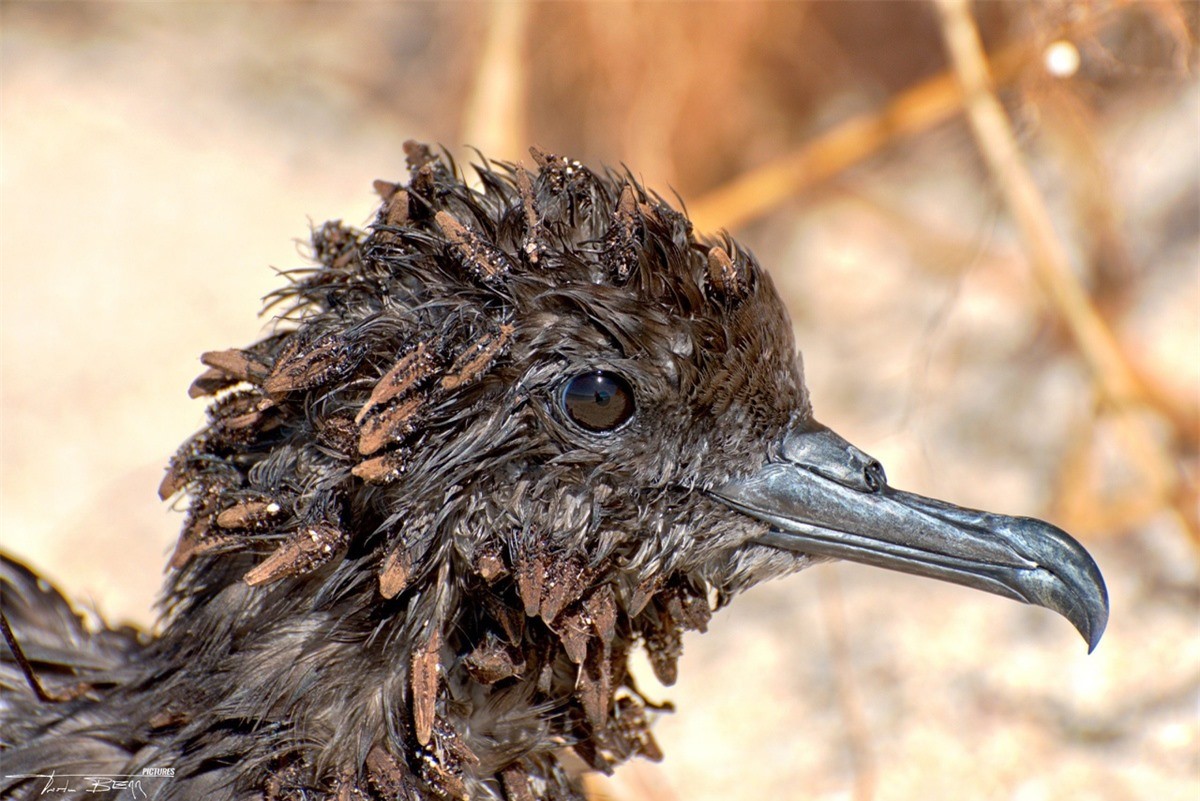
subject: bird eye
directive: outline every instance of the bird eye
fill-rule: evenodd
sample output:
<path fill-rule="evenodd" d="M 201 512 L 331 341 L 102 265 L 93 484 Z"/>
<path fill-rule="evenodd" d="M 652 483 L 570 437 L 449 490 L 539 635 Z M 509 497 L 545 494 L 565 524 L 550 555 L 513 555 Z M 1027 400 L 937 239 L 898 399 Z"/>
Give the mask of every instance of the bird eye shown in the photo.
<path fill-rule="evenodd" d="M 561 394 L 560 403 L 567 416 L 580 427 L 593 432 L 612 431 L 631 418 L 634 412 L 634 398 L 632 388 L 623 377 L 608 371 L 595 371 L 578 375 L 567 381 Z"/>

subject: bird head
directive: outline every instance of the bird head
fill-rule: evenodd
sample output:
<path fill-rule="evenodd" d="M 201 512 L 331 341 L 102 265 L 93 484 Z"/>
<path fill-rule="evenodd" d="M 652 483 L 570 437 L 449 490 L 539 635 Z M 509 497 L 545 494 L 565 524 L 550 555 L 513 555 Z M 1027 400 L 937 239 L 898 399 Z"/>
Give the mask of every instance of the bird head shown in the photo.
<path fill-rule="evenodd" d="M 368 233 L 333 222 L 313 231 L 314 268 L 295 272 L 270 301 L 279 312 L 274 332 L 247 348 L 210 352 L 192 395 L 215 395 L 207 426 L 175 455 L 161 489 L 164 498 L 184 490 L 191 499 L 166 598 L 165 637 L 226 681 L 227 719 L 255 719 L 303 735 L 286 747 L 260 742 L 261 763 L 277 777 L 303 766 L 333 787 L 347 776 L 454 797 L 489 792 L 519 798 L 569 784 L 555 758 L 568 748 L 602 771 L 635 754 L 656 757 L 648 706 L 626 668 L 631 649 L 644 647 L 660 680 L 674 681 L 682 630 L 704 628 L 712 611 L 749 586 L 829 558 L 847 559 L 964 584 L 1059 611 L 1094 645 L 1104 628 L 1108 602 L 1097 566 L 1074 540 L 1048 523 L 969 510 L 892 489 L 880 464 L 815 420 L 783 303 L 755 258 L 727 237 L 700 237 L 684 215 L 625 173 L 594 173 L 577 162 L 533 150 L 536 170 L 510 164 L 479 166 L 472 187 L 449 161 L 410 143 L 408 181 L 375 183 L 383 203 Z"/>

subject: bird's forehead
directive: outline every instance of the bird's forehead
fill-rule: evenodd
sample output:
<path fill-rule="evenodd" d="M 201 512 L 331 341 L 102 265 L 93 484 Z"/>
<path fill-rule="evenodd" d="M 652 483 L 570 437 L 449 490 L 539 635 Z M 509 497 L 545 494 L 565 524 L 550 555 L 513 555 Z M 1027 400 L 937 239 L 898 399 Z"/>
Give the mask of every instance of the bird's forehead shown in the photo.
<path fill-rule="evenodd" d="M 683 248 L 622 284 L 594 280 L 592 271 L 536 275 L 515 295 L 518 336 L 524 338 L 524 359 L 533 362 L 549 360 L 565 361 L 567 370 L 619 365 L 648 384 L 640 388 L 671 407 L 686 405 L 703 425 L 718 425 L 729 419 L 758 433 L 810 412 L 787 312 L 767 274 L 749 254 L 735 253 L 743 285 L 736 298 L 723 297 L 714 287 L 702 247 Z"/>
<path fill-rule="evenodd" d="M 526 303 L 518 303 L 514 315 L 535 344 L 559 352 L 570 352 L 585 358 L 589 356 L 605 356 L 615 358 L 655 358 L 659 355 L 687 353 L 692 350 L 691 339 L 692 321 L 658 299 L 645 297 L 629 288 L 596 283 L 557 283 L 536 293 Z"/>
<path fill-rule="evenodd" d="M 735 304 L 719 301 L 707 287 L 703 257 L 693 253 L 647 269 L 640 279 L 621 285 L 589 279 L 587 275 L 536 275 L 517 280 L 515 316 L 536 342 L 550 346 L 558 344 L 609 352 L 627 358 L 640 357 L 704 360 L 751 355 L 790 362 L 794 351 L 786 311 L 769 278 L 757 263 L 748 257 L 743 267 L 748 285 Z"/>

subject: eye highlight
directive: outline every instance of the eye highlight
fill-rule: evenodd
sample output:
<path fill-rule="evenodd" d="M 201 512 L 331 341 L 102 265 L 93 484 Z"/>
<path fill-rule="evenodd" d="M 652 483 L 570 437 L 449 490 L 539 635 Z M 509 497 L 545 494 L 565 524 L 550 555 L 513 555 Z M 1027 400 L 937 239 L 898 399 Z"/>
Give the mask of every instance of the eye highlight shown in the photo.
<path fill-rule="evenodd" d="M 616 373 L 600 370 L 578 375 L 568 380 L 563 387 L 559 401 L 562 409 L 569 419 L 586 430 L 596 432 L 610 431 L 620 426 L 631 418 L 635 410 L 633 390 L 627 381 Z"/>

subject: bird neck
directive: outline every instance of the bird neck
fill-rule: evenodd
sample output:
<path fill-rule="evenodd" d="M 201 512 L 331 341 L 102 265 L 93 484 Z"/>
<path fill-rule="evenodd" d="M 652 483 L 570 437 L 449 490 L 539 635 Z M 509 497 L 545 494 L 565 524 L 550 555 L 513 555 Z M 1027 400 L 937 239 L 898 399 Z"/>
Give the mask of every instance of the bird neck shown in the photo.
<path fill-rule="evenodd" d="M 532 798 L 557 798 L 536 788 L 572 786 L 558 758 L 570 749 L 592 768 L 604 771 L 638 754 L 655 760 L 661 755 L 648 728 L 656 706 L 640 695 L 627 669 L 627 656 L 640 642 L 661 682 L 673 683 L 683 629 L 704 629 L 711 611 L 705 594 L 679 576 L 639 578 L 591 561 L 587 554 L 556 546 L 541 532 L 534 530 L 502 539 L 434 542 L 416 561 L 398 547 L 376 549 L 320 571 L 261 588 L 233 578 L 246 567 L 231 555 L 213 561 L 211 570 L 230 570 L 225 582 L 207 576 L 208 584 L 185 570 L 179 584 L 220 587 L 171 616 L 160 643 L 174 664 L 188 665 L 179 677 L 163 685 L 164 706 L 188 697 L 192 707 L 179 716 L 188 737 L 228 738 L 231 730 L 244 732 L 244 748 L 265 771 L 260 779 L 292 775 L 306 786 L 341 787 L 346 781 L 423 788 L 445 797 L 490 797 L 497 786 L 527 788 Z"/>

